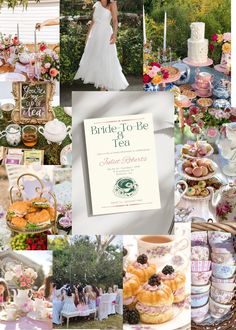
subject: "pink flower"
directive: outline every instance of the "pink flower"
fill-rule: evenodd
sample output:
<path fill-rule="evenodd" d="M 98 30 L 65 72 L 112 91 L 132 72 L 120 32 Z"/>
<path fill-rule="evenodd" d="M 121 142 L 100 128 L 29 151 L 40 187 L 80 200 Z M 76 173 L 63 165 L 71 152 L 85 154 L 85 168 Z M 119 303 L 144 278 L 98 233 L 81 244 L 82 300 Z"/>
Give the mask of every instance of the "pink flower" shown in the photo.
<path fill-rule="evenodd" d="M 53 68 L 51 68 L 49 72 L 50 76 L 52 77 L 56 77 L 59 73 L 59 71 L 57 69 Z"/>
<path fill-rule="evenodd" d="M 218 132 L 219 131 L 215 128 L 209 128 L 207 131 L 207 136 L 214 138 L 217 136 Z"/>
<path fill-rule="evenodd" d="M 216 213 L 218 216 L 222 216 L 226 214 L 231 212 L 232 210 L 232 209 L 231 205 L 227 202 L 223 202 L 218 204 L 216 209 Z"/>
<path fill-rule="evenodd" d="M 200 134 L 200 130 L 201 131 L 199 126 L 195 125 L 197 126 L 192 126 L 191 128 L 191 132 L 194 134 Z"/>
<path fill-rule="evenodd" d="M 218 35 L 217 34 L 213 34 L 211 40 L 213 41 L 217 41 L 218 37 Z"/>
<path fill-rule="evenodd" d="M 159 67 L 155 66 L 153 66 L 152 69 L 152 71 L 156 72 L 156 73 L 161 71 L 161 69 Z"/>
<path fill-rule="evenodd" d="M 48 71 L 43 67 L 41 67 L 41 73 L 44 74 Z"/>
<path fill-rule="evenodd" d="M 161 67 L 160 63 L 156 62 L 151 62 L 150 64 L 151 66 L 155 66 L 159 68 L 161 68 Z"/>
<path fill-rule="evenodd" d="M 191 126 L 193 123 L 193 119 L 190 115 L 189 117 L 185 118 L 185 123 L 189 126 Z"/>
<path fill-rule="evenodd" d="M 197 125 L 201 128 L 203 128 L 204 124 L 204 121 L 202 120 L 198 120 Z"/>
<path fill-rule="evenodd" d="M 210 51 L 213 51 L 214 49 L 214 45 L 210 43 L 209 46 Z"/>
<path fill-rule="evenodd" d="M 199 108 L 195 106 L 191 106 L 189 109 L 189 114 L 191 115 L 195 115 L 199 112 Z"/>
<path fill-rule="evenodd" d="M 21 282 L 20 285 L 20 287 L 24 287 L 28 285 L 24 282 Z"/>
<path fill-rule="evenodd" d="M 148 74 L 150 78 L 151 77 L 152 78 L 156 76 L 156 71 L 152 69 L 153 70 L 150 70 Z"/>
<path fill-rule="evenodd" d="M 223 34 L 223 39 L 225 42 L 230 41 L 231 41 L 231 33 L 229 32 Z"/>
<path fill-rule="evenodd" d="M 50 63 L 45 63 L 44 67 L 47 69 L 49 69 L 51 65 Z"/>

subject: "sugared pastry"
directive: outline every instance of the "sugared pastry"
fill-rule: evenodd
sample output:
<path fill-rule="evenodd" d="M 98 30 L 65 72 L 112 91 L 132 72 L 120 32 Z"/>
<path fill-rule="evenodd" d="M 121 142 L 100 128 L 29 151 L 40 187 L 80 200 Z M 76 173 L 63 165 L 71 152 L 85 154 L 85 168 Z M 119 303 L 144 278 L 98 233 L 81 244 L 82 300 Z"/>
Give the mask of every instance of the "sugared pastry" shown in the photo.
<path fill-rule="evenodd" d="M 161 282 L 160 278 L 156 273 L 150 277 L 148 283 L 144 284 L 142 289 L 140 291 L 137 296 L 137 301 L 136 308 L 139 312 L 141 322 L 152 324 L 158 324 L 163 323 L 173 318 L 173 305 L 174 297 L 172 291 L 168 286 Z"/>
<path fill-rule="evenodd" d="M 156 265 L 148 262 L 148 257 L 144 254 L 140 255 L 139 255 L 136 261 L 128 265 L 127 271 L 131 273 L 136 275 L 139 279 L 141 284 L 146 283 L 150 277 L 151 276 L 156 273 Z"/>
<path fill-rule="evenodd" d="M 140 282 L 137 276 L 133 274 L 123 271 L 123 304 L 126 305 L 130 305 L 136 301 L 136 296 L 140 289 Z"/>
<path fill-rule="evenodd" d="M 159 273 L 159 275 L 163 283 L 169 287 L 172 291 L 174 296 L 174 303 L 177 303 L 182 301 L 186 298 L 185 289 L 186 277 L 184 273 L 180 272 L 175 272 L 174 268 L 168 265 L 163 268 L 161 273 Z"/>

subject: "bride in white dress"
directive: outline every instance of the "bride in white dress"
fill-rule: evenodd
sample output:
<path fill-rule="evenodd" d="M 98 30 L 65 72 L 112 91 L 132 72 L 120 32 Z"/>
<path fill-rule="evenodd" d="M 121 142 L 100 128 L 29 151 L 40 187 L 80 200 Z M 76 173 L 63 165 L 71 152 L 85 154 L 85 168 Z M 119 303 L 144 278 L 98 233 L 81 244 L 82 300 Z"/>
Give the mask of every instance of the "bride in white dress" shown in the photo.
<path fill-rule="evenodd" d="M 116 1 L 108 0 L 102 0 L 96 2 L 94 5 L 94 10 L 92 22 L 88 34 L 85 49 L 79 65 L 79 68 L 74 79 L 82 79 L 85 84 L 88 83 L 94 84 L 95 87 L 104 90 L 112 90 L 117 91 L 126 89 L 129 84 L 128 83 L 124 75 L 118 58 L 116 46 L 116 40 L 118 27 L 117 10 L 117 6 Z M 113 30 L 111 24 L 111 19 L 113 24 Z"/>

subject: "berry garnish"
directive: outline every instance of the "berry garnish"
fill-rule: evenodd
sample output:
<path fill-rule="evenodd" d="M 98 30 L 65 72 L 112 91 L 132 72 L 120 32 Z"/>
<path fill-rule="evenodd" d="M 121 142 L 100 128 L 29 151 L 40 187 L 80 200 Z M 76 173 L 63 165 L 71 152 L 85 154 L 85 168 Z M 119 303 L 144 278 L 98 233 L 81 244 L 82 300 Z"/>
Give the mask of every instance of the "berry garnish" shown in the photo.
<path fill-rule="evenodd" d="M 144 254 L 142 254 L 138 256 L 137 261 L 138 263 L 142 264 L 146 264 L 148 260 L 148 257 Z"/>
<path fill-rule="evenodd" d="M 168 265 L 167 265 L 162 269 L 162 273 L 166 275 L 172 275 L 170 274 L 174 273 L 174 268 L 172 266 Z"/>
<path fill-rule="evenodd" d="M 133 309 L 129 309 L 128 311 L 127 320 L 128 318 L 128 323 L 131 324 L 138 324 L 140 320 L 140 316 L 138 310 L 134 308 Z"/>
<path fill-rule="evenodd" d="M 156 274 L 152 275 L 149 279 L 148 284 L 152 286 L 158 286 L 162 283 L 161 282 L 159 275 Z"/>

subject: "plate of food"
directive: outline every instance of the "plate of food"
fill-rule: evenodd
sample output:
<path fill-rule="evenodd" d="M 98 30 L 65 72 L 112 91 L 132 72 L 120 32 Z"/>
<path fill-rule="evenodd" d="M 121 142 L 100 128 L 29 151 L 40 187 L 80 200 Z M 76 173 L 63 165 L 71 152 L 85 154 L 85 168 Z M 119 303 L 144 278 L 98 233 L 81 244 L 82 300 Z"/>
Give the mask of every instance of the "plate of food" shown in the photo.
<path fill-rule="evenodd" d="M 168 71 L 169 75 L 169 78 L 174 78 L 180 73 L 179 69 L 176 68 L 172 66 L 167 66 L 163 68 Z"/>
<path fill-rule="evenodd" d="M 194 91 L 188 90 L 184 90 L 181 92 L 183 93 L 181 94 L 186 96 L 191 100 L 195 99 L 197 96 L 197 95 Z"/>
<path fill-rule="evenodd" d="M 204 141 L 199 141 L 192 144 L 190 143 L 184 144 L 181 150 L 181 153 L 184 158 L 194 159 L 195 158 L 203 158 L 211 156 L 214 152 L 212 145 Z"/>
<path fill-rule="evenodd" d="M 188 184 L 188 188 L 186 192 L 183 197 L 184 199 L 191 200 L 206 200 L 210 199 L 211 194 L 209 189 L 208 188 L 205 180 L 201 180 L 197 182 L 195 180 L 194 183 L 196 184 L 189 186 Z"/>
<path fill-rule="evenodd" d="M 196 181 L 209 179 L 215 175 L 218 167 L 216 163 L 209 159 L 205 158 L 198 158 L 194 159 L 189 159 L 185 160 L 178 166 L 179 174 L 183 176 L 184 178 L 192 180 L 196 180 Z"/>
<path fill-rule="evenodd" d="M 197 100 L 197 104 L 201 107 L 209 107 L 213 104 L 213 100 L 210 98 L 200 98 Z"/>
<path fill-rule="evenodd" d="M 43 197 L 37 197 L 30 200 L 19 200 L 12 203 L 8 208 L 6 217 L 7 219 L 7 224 L 10 229 L 20 232 L 26 232 L 31 231 L 35 232 L 48 229 L 52 226 L 52 224 L 55 220 L 55 208 L 51 206 L 49 200 Z"/>

